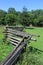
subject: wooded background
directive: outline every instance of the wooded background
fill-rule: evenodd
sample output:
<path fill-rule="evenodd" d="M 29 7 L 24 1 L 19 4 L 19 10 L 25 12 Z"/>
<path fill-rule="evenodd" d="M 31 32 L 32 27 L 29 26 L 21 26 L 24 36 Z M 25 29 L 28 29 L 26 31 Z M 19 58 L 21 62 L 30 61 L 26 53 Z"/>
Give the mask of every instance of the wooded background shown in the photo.
<path fill-rule="evenodd" d="M 29 26 L 31 24 L 34 26 L 41 26 L 42 28 L 43 24 L 43 10 L 39 9 L 41 10 L 37 10 L 27 11 L 29 10 L 25 7 L 23 7 L 22 11 L 16 11 L 15 8 L 9 8 L 7 12 L 3 10 L 0 9 L 0 25 L 16 25 L 20 24 L 25 26 Z"/>

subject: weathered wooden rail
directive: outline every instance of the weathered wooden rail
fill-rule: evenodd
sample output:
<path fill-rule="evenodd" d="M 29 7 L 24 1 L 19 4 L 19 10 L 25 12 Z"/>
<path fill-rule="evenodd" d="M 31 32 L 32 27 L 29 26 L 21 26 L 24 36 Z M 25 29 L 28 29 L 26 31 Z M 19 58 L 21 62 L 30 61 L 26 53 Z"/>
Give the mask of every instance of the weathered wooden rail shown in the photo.
<path fill-rule="evenodd" d="M 30 39 L 31 37 L 31 35 L 29 35 L 21 31 L 18 31 L 16 28 L 16 31 L 13 27 L 13 29 L 10 27 L 6 27 L 6 29 L 4 33 L 5 35 L 5 41 L 8 39 L 9 42 L 14 45 L 14 49 L 13 50 L 5 59 L 1 64 L 2 65 L 12 65 L 14 62 L 14 65 L 17 59 L 21 53 L 23 49 L 26 45 Z"/>
<path fill-rule="evenodd" d="M 2 65 L 12 65 L 14 62 L 14 65 L 17 59 L 20 55 L 24 47 L 26 47 L 26 45 L 33 35 L 32 35 L 22 32 L 23 28 L 24 27 L 19 28 L 21 27 L 16 27 L 12 26 L 14 27 L 10 26 L 7 26 L 5 31 L 4 32 L 5 36 L 4 41 L 8 40 L 10 43 L 14 45 L 14 49 L 13 50 L 5 59 L 1 64 Z M 34 39 L 33 38 L 33 40 L 34 40 Z"/>

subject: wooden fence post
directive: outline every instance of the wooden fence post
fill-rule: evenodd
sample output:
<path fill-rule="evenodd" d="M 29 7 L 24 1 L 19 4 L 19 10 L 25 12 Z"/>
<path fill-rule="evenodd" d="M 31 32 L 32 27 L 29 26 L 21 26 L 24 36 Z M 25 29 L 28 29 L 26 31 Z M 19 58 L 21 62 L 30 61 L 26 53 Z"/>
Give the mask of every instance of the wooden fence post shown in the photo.
<path fill-rule="evenodd" d="M 8 37 L 8 33 L 7 30 L 8 32 L 8 27 L 6 26 L 4 33 L 4 37 L 3 42 L 7 42 L 6 41 Z"/>

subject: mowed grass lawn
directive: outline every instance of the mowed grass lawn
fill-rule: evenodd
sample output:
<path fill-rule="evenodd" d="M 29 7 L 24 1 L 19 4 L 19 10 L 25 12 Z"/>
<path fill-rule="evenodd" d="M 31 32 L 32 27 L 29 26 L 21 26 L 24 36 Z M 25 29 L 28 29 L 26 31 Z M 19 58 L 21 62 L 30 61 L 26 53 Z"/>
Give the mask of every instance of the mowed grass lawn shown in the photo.
<path fill-rule="evenodd" d="M 43 51 L 43 26 L 42 28 L 40 27 L 34 27 L 34 29 L 25 29 L 26 32 L 32 34 L 40 35 L 40 37 L 36 37 L 34 36 L 32 37 L 38 40 L 36 41 L 30 41 L 30 45 L 33 47 Z M 41 52 L 40 57 L 40 58 L 43 62 L 43 52 Z"/>
<path fill-rule="evenodd" d="M 6 56 L 12 51 L 14 47 L 11 45 L 6 44 L 8 43 L 3 43 L 3 40 L 1 40 L 5 37 L 4 36 L 3 32 L 5 27 L 4 26 L 0 26 L 0 62 L 4 61 L 2 60 L 5 59 Z"/>
<path fill-rule="evenodd" d="M 40 35 L 40 37 L 34 37 L 36 36 L 32 37 L 38 40 L 34 42 L 35 41 L 31 41 L 30 45 L 31 45 L 36 48 L 38 48 L 38 49 L 43 51 L 43 28 L 40 28 L 34 27 L 34 29 L 25 29 L 27 33 L 33 34 Z"/>

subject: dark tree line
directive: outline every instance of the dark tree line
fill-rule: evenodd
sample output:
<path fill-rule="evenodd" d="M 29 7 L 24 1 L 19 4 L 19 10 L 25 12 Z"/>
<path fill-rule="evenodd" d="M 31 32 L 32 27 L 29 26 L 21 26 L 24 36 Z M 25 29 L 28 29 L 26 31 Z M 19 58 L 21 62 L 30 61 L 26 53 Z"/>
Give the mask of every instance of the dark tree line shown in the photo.
<path fill-rule="evenodd" d="M 14 8 L 9 8 L 7 12 L 3 10 L 0 10 L 0 25 L 16 25 L 21 24 L 25 26 L 29 26 L 31 24 L 34 26 L 43 26 L 43 10 L 36 10 L 28 11 L 26 7 L 24 7 L 22 11 L 22 12 L 14 10 L 16 9 Z"/>

